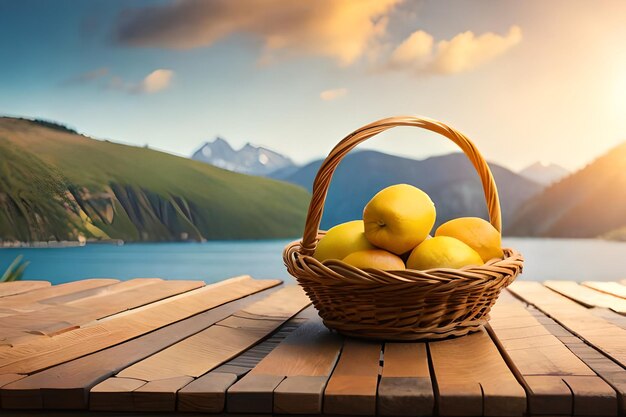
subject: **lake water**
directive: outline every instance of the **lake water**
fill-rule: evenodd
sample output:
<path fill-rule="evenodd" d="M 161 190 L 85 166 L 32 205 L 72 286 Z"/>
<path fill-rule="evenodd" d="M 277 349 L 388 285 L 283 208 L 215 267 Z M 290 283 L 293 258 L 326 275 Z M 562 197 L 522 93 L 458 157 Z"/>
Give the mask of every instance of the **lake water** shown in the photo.
<path fill-rule="evenodd" d="M 291 280 L 282 263 L 282 250 L 288 240 L 188 243 L 130 244 L 121 246 L 101 245 L 88 245 L 84 247 L 52 248 L 22 248 L 0 249 L 0 271 L 4 269 L 16 256 L 21 255 L 30 262 L 24 279 L 40 279 L 58 283 L 88 278 L 101 277 L 124 279 L 139 277 L 158 277 L 170 279 L 194 279 L 214 282 L 237 275 L 248 274 L 258 278 L 279 278 Z M 611 280 L 626 279 L 626 243 L 610 242 L 598 240 L 550 239 L 531 239 L 514 238 L 505 240 L 505 246 L 518 249 L 525 257 L 524 274 L 518 279 L 533 280 L 559 279 L 566 280 Z"/>

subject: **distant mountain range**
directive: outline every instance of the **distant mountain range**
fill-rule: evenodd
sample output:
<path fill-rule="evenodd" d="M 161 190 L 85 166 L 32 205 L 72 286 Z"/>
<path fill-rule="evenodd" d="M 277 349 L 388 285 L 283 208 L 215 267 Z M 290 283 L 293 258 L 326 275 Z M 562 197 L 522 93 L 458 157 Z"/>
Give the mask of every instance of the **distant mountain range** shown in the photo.
<path fill-rule="evenodd" d="M 0 241 L 94 240 L 121 239 L 128 241 L 176 241 L 214 239 L 291 238 L 301 235 L 313 180 L 322 162 L 318 159 L 299 168 L 287 157 L 268 149 L 248 144 L 236 151 L 223 138 L 204 144 L 194 155 L 195 161 L 152 150 L 92 139 L 54 122 L 0 117 Z M 626 146 L 625 142 L 571 176 L 558 167 L 533 165 L 519 174 L 490 162 L 500 192 L 505 234 L 521 236 L 569 237 L 603 237 L 626 241 Z M 459 216 L 486 216 L 484 197 L 478 176 L 465 156 L 459 153 L 416 160 L 366 150 L 349 154 L 338 167 L 330 187 L 322 223 L 323 228 L 361 217 L 364 205 L 380 188 L 399 183 L 409 183 L 421 188 L 431 196 L 437 208 L 437 224 Z"/>
<path fill-rule="evenodd" d="M 556 237 L 602 237 L 618 240 L 626 240 L 626 143 L 574 174 L 556 164 L 535 163 L 517 173 L 490 162 L 498 187 L 502 204 L 504 232 L 510 235 Z M 326 229 L 338 223 L 360 218 L 363 207 L 377 191 L 392 184 L 407 183 L 420 187 L 430 195 L 437 208 L 437 224 L 461 216 L 480 216 L 486 218 L 486 210 L 480 182 L 471 165 L 461 153 L 429 158 L 421 161 L 365 150 L 349 154 L 339 166 L 330 187 L 321 226 Z M 322 160 L 317 160 L 300 167 L 295 165 L 285 156 L 272 152 L 276 159 L 284 162 L 284 166 L 273 165 L 260 174 L 301 186 L 310 191 Z M 223 157 L 221 166 L 232 169 L 244 170 L 236 160 Z M 222 156 L 238 154 L 228 146 Z M 225 141 L 218 139 L 209 146 L 223 146 Z M 268 151 L 264 148 L 249 147 L 255 150 Z"/>
<path fill-rule="evenodd" d="M 464 216 L 475 216 L 486 217 L 487 213 L 483 192 L 478 176 L 470 162 L 463 154 L 457 153 L 434 157 L 419 161 L 372 151 L 358 151 L 346 156 L 335 172 L 326 202 L 322 223 L 324 229 L 339 223 L 360 218 L 365 205 L 373 195 L 383 188 L 398 183 L 408 183 L 420 188 L 430 195 L 434 202 L 437 210 L 437 225 L 453 218 Z M 517 209 L 525 202 L 542 191 L 542 185 L 527 179 L 501 166 L 491 163 L 490 166 L 497 182 L 501 200 L 505 230 Z M 272 177 L 300 185 L 310 191 L 315 176 L 323 160 L 318 160 L 308 164 L 293 172 L 277 171 Z"/>
<path fill-rule="evenodd" d="M 626 141 L 582 169 L 548 188 L 524 204 L 520 209 L 512 223 L 511 232 L 517 235 L 555 237 L 574 237 L 578 238 L 603 236 L 608 238 L 626 240 Z"/>
<path fill-rule="evenodd" d="M 192 154 L 192 159 L 210 164 L 225 169 L 236 172 L 253 175 L 264 176 L 281 169 L 288 169 L 296 166 L 291 159 L 278 153 L 263 147 L 256 147 L 248 143 L 239 150 L 233 149 L 228 142 L 223 139 L 218 137 L 212 142 L 206 142 L 196 151 Z"/>
<path fill-rule="evenodd" d="M 519 174 L 526 178 L 546 186 L 550 185 L 560 180 L 570 174 L 570 172 L 564 168 L 556 164 L 550 163 L 546 164 L 541 162 L 537 162 L 520 171 Z"/>
<path fill-rule="evenodd" d="M 152 150 L 92 139 L 54 123 L 2 117 L 0 121 L 0 241 L 17 241 L 21 242 L 75 240 L 80 238 L 100 240 L 121 239 L 128 241 L 173 241 L 217 239 L 293 238 L 301 234 L 310 196 L 303 188 L 270 179 L 234 173 L 195 161 Z"/>

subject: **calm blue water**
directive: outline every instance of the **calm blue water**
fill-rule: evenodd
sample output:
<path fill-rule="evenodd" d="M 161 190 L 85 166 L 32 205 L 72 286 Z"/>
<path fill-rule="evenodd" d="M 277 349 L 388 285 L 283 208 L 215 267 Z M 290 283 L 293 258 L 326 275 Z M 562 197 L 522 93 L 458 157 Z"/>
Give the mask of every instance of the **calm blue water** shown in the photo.
<path fill-rule="evenodd" d="M 236 275 L 248 274 L 258 278 L 275 278 L 290 279 L 282 263 L 282 249 L 289 241 L 274 240 L 264 241 L 188 243 L 128 244 L 121 246 L 97 245 L 69 248 L 56 248 L 0 249 L 0 271 L 4 269 L 19 254 L 31 262 L 24 279 L 40 279 L 58 283 L 87 278 L 102 277 L 125 279 L 136 277 L 158 277 L 170 279 L 195 279 L 214 282 Z M 554 279 L 581 280 L 611 280 L 626 279 L 626 243 L 609 242 L 596 240 L 547 239 L 505 239 L 505 246 L 514 247 L 525 255 L 525 270 L 520 279 L 537 280 Z"/>

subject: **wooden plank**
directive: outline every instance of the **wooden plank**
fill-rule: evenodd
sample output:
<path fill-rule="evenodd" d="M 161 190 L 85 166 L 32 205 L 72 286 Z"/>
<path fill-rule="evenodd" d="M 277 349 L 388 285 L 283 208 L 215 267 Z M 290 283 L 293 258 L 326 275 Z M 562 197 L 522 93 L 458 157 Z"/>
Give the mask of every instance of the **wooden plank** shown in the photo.
<path fill-rule="evenodd" d="M 31 312 L 48 308 L 52 305 L 58 305 L 63 304 L 68 305 L 77 300 L 85 300 L 90 298 L 124 291 L 158 282 L 164 281 L 158 278 L 138 278 L 107 285 L 95 287 L 50 297 L 51 298 L 45 298 L 37 302 L 24 303 L 20 302 L 14 302 L 13 308 L 3 307 L 0 302 L 0 317 L 5 317 L 16 314 L 21 314 Z M 51 310 L 51 315 L 55 314 Z"/>
<path fill-rule="evenodd" d="M 429 416 L 434 414 L 434 397 L 433 388 L 429 369 L 426 343 L 386 343 L 384 347 L 384 354 L 382 374 L 378 389 L 378 414 L 382 416 Z"/>
<path fill-rule="evenodd" d="M 573 395 L 569 387 L 564 381 L 562 376 L 542 375 L 526 375 L 524 378 L 525 385 L 528 396 L 529 415 L 537 416 L 544 415 L 556 416 L 559 415 L 564 415 L 568 416 L 573 415 Z"/>
<path fill-rule="evenodd" d="M 206 374 L 196 379 L 181 389 L 177 394 L 178 410 L 188 412 L 217 413 L 225 410 L 227 389 L 235 383 L 237 379 L 251 370 L 307 319 L 312 307 L 309 307 L 285 324 L 269 338 Z"/>
<path fill-rule="evenodd" d="M 277 328 L 286 320 L 310 304 L 310 301 L 299 286 L 292 285 L 284 288 L 255 303 L 249 308 L 259 312 L 259 319 L 250 319 L 244 324 L 228 325 L 230 317 L 205 330 L 123 370 L 118 376 L 141 379 L 148 381 L 176 377 L 183 375 L 198 377 L 234 356 L 239 352 L 246 349 L 258 341 L 260 335 L 266 335 Z M 271 305 L 281 305 L 282 313 L 282 320 L 263 320 L 263 313 L 271 311 Z M 178 360 L 182 357 L 186 358 L 185 362 Z"/>
<path fill-rule="evenodd" d="M 285 377 L 277 375 L 257 375 L 249 378 L 244 378 L 228 388 L 227 395 L 227 407 L 228 413 L 240 413 L 253 414 L 249 409 L 260 410 L 270 410 L 264 413 L 271 413 L 273 406 L 273 391 Z"/>
<path fill-rule="evenodd" d="M 600 292 L 572 281 L 546 281 L 543 285 L 587 307 L 599 307 L 608 308 L 620 314 L 626 314 L 626 300 L 603 292 Z"/>
<path fill-rule="evenodd" d="M 564 376 L 575 376 L 596 377 L 596 374 L 561 341 L 544 327 L 551 324 L 541 324 L 537 317 L 526 308 L 524 304 L 505 291 L 490 312 L 492 319 L 488 328 L 494 339 L 505 353 L 505 358 L 509 364 L 518 374 L 527 391 L 530 415 L 571 415 L 574 403 L 580 408 L 581 404 L 593 402 L 595 397 L 587 397 L 581 391 L 575 399 L 565 380 Z M 510 330 L 520 330 L 518 326 L 521 321 L 529 329 L 543 328 L 533 334 L 526 333 L 524 338 L 517 338 L 517 334 Z"/>
<path fill-rule="evenodd" d="M 176 395 L 179 389 L 190 383 L 195 378 L 188 376 L 180 376 L 178 377 L 170 378 L 159 380 L 151 381 L 132 391 L 133 406 L 130 410 L 143 411 L 175 411 L 176 405 Z"/>
<path fill-rule="evenodd" d="M 561 328 L 560 332 L 554 332 L 555 335 L 565 332 L 569 336 L 557 336 L 570 350 L 616 391 L 617 395 L 618 408 L 621 415 L 626 414 L 626 370 L 616 363 L 592 347 L 588 345 L 578 337 L 574 336 L 550 318 L 548 318 L 541 313 L 536 313 L 542 315 L 543 318 L 552 323 L 550 329 Z M 569 413 L 573 415 L 573 411 Z M 580 397 L 580 390 L 578 392 Z"/>
<path fill-rule="evenodd" d="M 51 286 L 51 283 L 46 281 L 14 281 L 8 282 L 0 283 L 0 298 L 10 296 L 35 290 Z"/>
<path fill-rule="evenodd" d="M 101 411 L 123 411 L 127 409 L 132 408 L 133 404 L 132 391 L 144 385 L 146 381 L 128 378 L 110 378 L 92 388 L 90 395 L 90 409 Z"/>
<path fill-rule="evenodd" d="M 602 318 L 610 323 L 614 324 L 621 328 L 626 329 L 626 316 L 615 312 L 611 310 L 603 308 L 594 308 L 590 311 L 596 316 Z"/>
<path fill-rule="evenodd" d="M 17 383 L 7 385 L 0 389 L 0 398 L 8 399 L 7 408 L 85 409 L 88 405 L 88 396 L 90 389 L 100 382 L 128 366 L 204 329 L 276 290 L 275 287 L 262 292 L 247 296 L 169 325 L 142 336 L 103 350 L 45 370 L 27 377 Z"/>
<path fill-rule="evenodd" d="M 571 332 L 583 339 L 622 365 L 626 367 L 626 330 L 597 316 L 589 309 L 570 299 L 563 296 L 556 292 L 551 290 L 536 282 L 524 281 L 517 281 L 509 287 L 510 291 L 527 302 L 535 306 Z"/>
<path fill-rule="evenodd" d="M 308 307 L 286 323 L 280 327 L 278 331 L 273 334 L 267 339 L 241 354 L 216 368 L 211 372 L 218 372 L 233 373 L 240 377 L 252 369 L 271 352 L 288 336 L 300 326 L 304 322 L 308 320 L 307 316 L 313 307 Z"/>
<path fill-rule="evenodd" d="M 5 317 L 37 310 L 43 309 L 48 307 L 44 303 L 47 299 L 83 291 L 93 288 L 98 288 L 107 287 L 120 281 L 113 279 L 89 279 L 87 280 L 78 281 L 52 286 L 48 286 L 28 292 L 0 298 L 0 317 Z M 0 339 L 0 346 L 3 340 L 9 335 L 4 330 Z"/>
<path fill-rule="evenodd" d="M 565 376 L 564 380 L 570 388 L 574 396 L 574 416 L 618 416 L 618 411 L 616 393 L 607 383 L 597 376 Z"/>
<path fill-rule="evenodd" d="M 523 415 L 526 410 L 526 397 L 525 392 L 507 366 L 494 343 L 485 330 L 481 330 L 461 338 L 430 342 L 429 346 L 438 394 L 438 413 L 443 416 L 514 416 Z"/>
<path fill-rule="evenodd" d="M 20 305 L 27 305 L 32 303 L 41 302 L 47 299 L 63 295 L 82 291 L 91 288 L 101 287 L 111 285 L 120 281 L 113 279 L 87 279 L 85 280 L 77 281 L 51 286 L 44 287 L 39 289 L 6 297 L 0 298 L 0 307 L 16 307 Z"/>
<path fill-rule="evenodd" d="M 593 371 L 578 358 L 554 335 L 527 310 L 523 303 L 504 291 L 490 313 L 492 318 L 489 323 L 490 329 L 504 349 L 516 368 L 523 375 L 596 375 Z M 517 323 L 523 319 L 527 325 L 524 333 L 517 328 Z"/>
<path fill-rule="evenodd" d="M 127 290 L 141 287 L 159 282 L 163 282 L 163 279 L 157 278 L 135 278 L 107 286 L 93 288 L 45 299 L 40 302 L 43 304 L 55 305 L 62 304 L 69 304 L 78 301 L 83 301 L 97 297 L 122 292 Z"/>
<path fill-rule="evenodd" d="M 592 289 L 618 297 L 626 299 L 626 285 L 621 284 L 617 282 L 609 281 L 611 282 L 595 281 L 584 281 L 581 285 L 588 287 Z"/>
<path fill-rule="evenodd" d="M 79 281 L 53 286 L 46 287 L 28 292 L 2 298 L 0 298 L 0 316 L 2 319 L 0 322 L 0 349 L 5 349 L 15 343 L 17 340 L 30 338 L 29 334 L 24 332 L 20 326 L 9 326 L 10 318 L 20 313 L 24 313 L 44 309 L 48 306 L 39 302 L 41 302 L 58 295 L 70 294 L 92 288 L 99 288 L 109 286 L 118 282 L 118 280 L 110 279 L 88 279 L 90 280 Z M 60 322 L 51 315 L 46 315 L 38 320 L 33 318 L 32 323 L 39 323 Z M 65 326 L 71 326 L 68 322 Z"/>
<path fill-rule="evenodd" d="M 220 413 L 225 409 L 226 397 L 226 390 L 237 381 L 237 374 L 218 372 L 211 372 L 184 386 L 178 393 L 178 410 L 186 412 Z"/>
<path fill-rule="evenodd" d="M 13 330 L 5 340 L 13 346 L 33 340 L 36 336 L 54 336 L 69 330 L 78 328 L 82 325 L 117 313 L 149 304 L 156 301 L 202 287 L 205 283 L 201 281 L 167 281 L 157 280 L 156 282 L 120 283 L 69 294 L 51 299 L 55 304 L 59 298 L 71 300 L 67 304 L 56 305 L 28 313 L 18 314 L 3 318 L 0 329 Z M 80 298 L 87 292 L 96 291 L 96 295 Z"/>
<path fill-rule="evenodd" d="M 338 362 L 329 380 L 324 393 L 324 413 L 328 414 L 351 415 L 376 415 L 376 397 L 380 364 L 381 347 L 380 343 L 363 341 L 352 339 L 346 339 Z"/>
<path fill-rule="evenodd" d="M 254 280 L 249 277 L 241 277 L 224 281 L 159 301 L 143 307 L 118 314 L 81 328 L 63 333 L 53 338 L 41 339 L 4 350 L 0 350 L 0 374 L 15 373 L 29 374 L 88 354 L 112 346 L 225 303 L 279 284 L 278 280 Z"/>
<path fill-rule="evenodd" d="M 256 319 L 230 316 L 210 327 L 175 344 L 119 372 L 116 377 L 144 380 L 147 384 L 135 390 L 138 394 L 133 396 L 133 407 L 125 411 L 170 411 L 176 408 L 176 392 L 197 377 L 202 375 L 254 345 L 274 331 L 287 320 L 310 304 L 310 300 L 299 286 L 294 285 L 281 289 L 242 310 L 259 314 Z M 281 316 L 274 315 L 269 319 L 264 319 L 262 314 L 273 305 L 280 306 Z"/>
<path fill-rule="evenodd" d="M 322 413 L 322 402 L 324 389 L 341 350 L 342 338 L 325 327 L 314 309 L 310 308 L 308 321 L 293 332 L 238 382 L 228 389 L 228 411 L 236 413 L 316 414 Z"/>
<path fill-rule="evenodd" d="M 25 377 L 24 375 L 16 374 L 3 374 L 5 375 L 0 375 L 0 388 L 14 382 L 24 378 Z M 2 409 L 2 399 L 0 396 L 0 409 Z"/>

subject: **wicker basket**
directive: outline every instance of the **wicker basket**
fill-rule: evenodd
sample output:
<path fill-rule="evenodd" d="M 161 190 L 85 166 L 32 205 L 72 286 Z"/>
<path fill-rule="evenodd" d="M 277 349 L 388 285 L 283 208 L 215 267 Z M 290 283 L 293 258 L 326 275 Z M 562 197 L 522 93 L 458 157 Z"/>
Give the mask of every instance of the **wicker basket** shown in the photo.
<path fill-rule="evenodd" d="M 449 336 L 461 336 L 477 329 L 489 320 L 488 314 L 502 289 L 509 285 L 522 270 L 523 257 L 513 249 L 504 249 L 504 259 L 494 259 L 481 266 L 472 266 L 459 269 L 445 269 L 386 271 L 371 269 L 362 270 L 337 260 L 318 261 L 312 257 L 318 241 L 325 232 L 318 231 L 327 193 L 334 171 L 344 156 L 360 143 L 388 129 L 398 126 L 418 127 L 438 133 L 450 139 L 460 147 L 475 167 L 482 183 L 491 223 L 496 229 L 501 230 L 501 213 L 497 189 L 488 165 L 470 140 L 462 134 L 440 122 L 420 117 L 393 117 L 374 122 L 357 130 L 338 143 L 322 164 L 315 179 L 302 240 L 286 245 L 283 256 L 288 270 L 305 290 L 327 326 L 349 336 L 374 339 L 401 340 L 439 339 Z"/>

